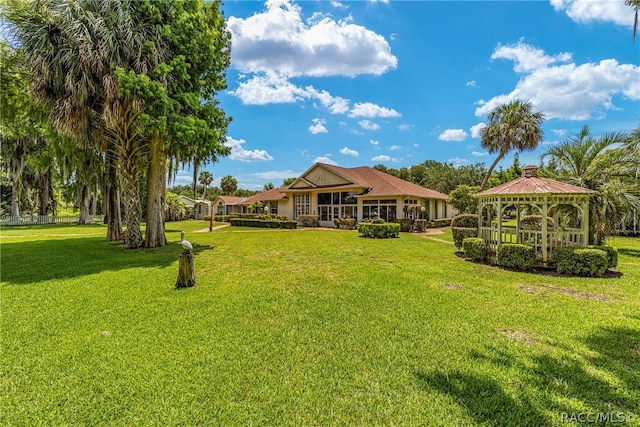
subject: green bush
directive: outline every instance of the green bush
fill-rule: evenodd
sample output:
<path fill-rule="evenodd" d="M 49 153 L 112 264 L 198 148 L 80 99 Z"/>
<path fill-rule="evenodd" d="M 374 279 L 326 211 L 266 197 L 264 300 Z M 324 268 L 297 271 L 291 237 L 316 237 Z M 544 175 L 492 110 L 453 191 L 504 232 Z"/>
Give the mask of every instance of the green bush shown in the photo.
<path fill-rule="evenodd" d="M 380 224 L 368 222 L 360 222 L 358 225 L 358 231 L 362 237 L 377 238 L 385 238 L 398 237 L 400 232 L 400 224 L 394 223 L 384 223 Z"/>
<path fill-rule="evenodd" d="M 479 224 L 479 216 L 476 214 L 461 214 L 451 219 L 451 227 L 472 228 L 478 228 Z"/>
<path fill-rule="evenodd" d="M 618 263 L 618 250 L 608 245 L 602 245 L 594 246 L 596 245 L 591 245 L 586 248 L 593 249 L 604 250 L 607 254 L 608 264 L 608 268 L 613 268 L 617 267 Z"/>
<path fill-rule="evenodd" d="M 609 265 L 608 252 L 599 249 L 579 248 L 556 248 L 552 254 L 552 262 L 556 265 L 556 270 L 560 273 L 581 276 L 590 276 L 595 277 L 604 275 Z"/>
<path fill-rule="evenodd" d="M 344 218 L 335 218 L 334 221 L 335 226 L 339 229 L 350 230 L 355 230 L 356 228 L 356 218 L 346 217 Z"/>
<path fill-rule="evenodd" d="M 229 221 L 232 226 L 244 226 L 248 227 L 269 228 L 279 228 L 294 229 L 297 225 L 297 221 L 281 220 L 265 220 L 261 219 L 239 218 L 230 218 Z"/>
<path fill-rule="evenodd" d="M 452 227 L 452 234 L 455 245 L 457 249 L 462 249 L 463 240 L 466 238 L 474 238 L 478 237 L 478 228 L 472 228 Z"/>
<path fill-rule="evenodd" d="M 536 256 L 535 249 L 533 246 L 521 244 L 502 244 L 498 246 L 497 253 L 497 257 L 496 261 L 498 265 L 507 268 L 522 270 L 528 270 L 532 268 L 536 265 Z"/>
<path fill-rule="evenodd" d="M 297 220 L 298 224 L 299 224 L 304 227 L 319 227 L 319 216 L 317 215 L 299 215 Z"/>
<path fill-rule="evenodd" d="M 411 231 L 412 221 L 409 217 L 404 219 L 398 219 L 397 218 L 396 223 L 400 224 L 400 231 L 403 232 L 409 232 Z"/>
<path fill-rule="evenodd" d="M 434 228 L 438 228 L 447 227 L 451 226 L 453 218 L 438 218 L 440 219 L 435 219 L 430 221 L 429 226 Z"/>
<path fill-rule="evenodd" d="M 473 238 L 465 238 L 462 245 L 464 250 L 465 255 L 475 261 L 482 261 L 486 260 L 487 250 L 486 244 L 483 238 L 471 237 Z"/>

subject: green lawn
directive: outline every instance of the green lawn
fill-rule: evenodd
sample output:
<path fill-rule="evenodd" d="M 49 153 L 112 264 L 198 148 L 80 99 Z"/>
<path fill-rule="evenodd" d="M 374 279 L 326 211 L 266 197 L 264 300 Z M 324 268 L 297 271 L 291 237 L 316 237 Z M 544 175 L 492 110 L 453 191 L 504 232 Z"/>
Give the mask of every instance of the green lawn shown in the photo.
<path fill-rule="evenodd" d="M 616 238 L 611 243 L 620 250 L 620 279 L 564 278 L 512 272 L 465 261 L 455 256 L 450 233 L 428 237 L 403 233 L 399 239 L 374 240 L 358 238 L 356 231 L 306 230 L 287 231 L 228 227 L 211 233 L 194 233 L 209 223 L 167 223 L 169 244 L 165 248 L 132 251 L 104 240 L 104 225 L 3 228 L 1 232 L 1 289 L 0 426 L 100 425 L 436 425 L 449 426 L 502 425 L 525 426 L 565 425 L 562 414 L 601 413 L 640 427 L 640 239 Z M 195 249 L 197 284 L 193 289 L 174 290 L 180 251 L 179 234 L 184 228 Z"/>

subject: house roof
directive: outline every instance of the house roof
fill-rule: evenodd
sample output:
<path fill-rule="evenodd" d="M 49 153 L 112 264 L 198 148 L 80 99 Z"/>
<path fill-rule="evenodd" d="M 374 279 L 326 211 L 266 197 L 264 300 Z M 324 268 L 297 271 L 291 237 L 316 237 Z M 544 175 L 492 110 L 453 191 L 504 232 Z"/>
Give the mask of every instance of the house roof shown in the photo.
<path fill-rule="evenodd" d="M 537 176 L 537 167 L 533 166 L 527 166 L 522 169 L 524 175 L 519 178 L 475 194 L 476 197 L 495 195 L 536 194 L 591 194 L 596 192 L 589 189 Z"/>
<path fill-rule="evenodd" d="M 235 205 L 245 199 L 245 197 L 231 196 L 219 196 L 218 199 L 222 200 L 225 204 L 226 205 Z"/>
<path fill-rule="evenodd" d="M 337 166 L 324 164 L 319 165 L 338 174 L 351 181 L 355 184 L 362 187 L 370 189 L 365 196 L 391 196 L 404 195 L 446 200 L 448 197 L 446 194 L 414 184 L 378 170 L 367 166 L 352 168 L 345 168 Z"/>
<path fill-rule="evenodd" d="M 271 189 L 245 198 L 240 204 L 249 205 L 255 202 L 270 201 L 282 200 L 286 198 L 286 193 L 282 192 L 285 190 L 282 187 L 277 189 Z"/>

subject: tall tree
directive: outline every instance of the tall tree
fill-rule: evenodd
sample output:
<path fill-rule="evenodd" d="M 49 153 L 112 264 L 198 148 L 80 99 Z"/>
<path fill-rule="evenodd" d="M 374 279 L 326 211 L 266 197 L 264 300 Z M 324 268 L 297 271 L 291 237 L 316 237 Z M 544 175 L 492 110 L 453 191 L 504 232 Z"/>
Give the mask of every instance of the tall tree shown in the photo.
<path fill-rule="evenodd" d="M 598 191 L 590 200 L 590 211 L 591 239 L 598 244 L 617 229 L 625 217 L 640 206 L 640 192 L 638 183 L 631 179 L 636 170 L 625 149 L 613 148 L 619 143 L 625 141 L 625 134 L 619 132 L 609 133 L 596 138 L 591 135 L 589 127 L 585 125 L 578 134 L 544 152 L 541 159 L 549 159 L 548 165 L 542 172 L 558 180 Z"/>
<path fill-rule="evenodd" d="M 632 39 L 635 43 L 635 39 L 638 27 L 638 13 L 640 9 L 640 0 L 625 0 L 625 4 L 632 7 L 633 8 L 635 13 L 634 16 L 633 32 L 632 37 Z"/>
<path fill-rule="evenodd" d="M 145 150 L 138 121 L 145 105 L 140 98 L 123 92 L 121 82 L 115 72 L 122 71 L 144 74 L 157 65 L 160 41 L 158 28 L 152 27 L 148 21 L 136 19 L 136 14 L 141 5 L 133 0 L 110 2 L 98 0 L 35 0 L 21 7 L 19 2 L 12 3 L 8 14 L 32 74 L 31 89 L 37 101 L 52 107 L 50 121 L 60 130 L 64 131 L 79 143 L 99 147 L 103 151 L 110 149 L 121 178 L 127 230 L 126 246 L 134 248 L 141 246 L 140 207 L 138 192 L 138 178 Z M 121 72 L 120 77 L 127 75 Z"/>
<path fill-rule="evenodd" d="M 524 151 L 533 150 L 539 145 L 543 138 L 542 123 L 545 117 L 539 112 L 533 112 L 531 104 L 517 99 L 505 104 L 500 105 L 489 113 L 487 126 L 482 130 L 481 145 L 492 154 L 499 153 L 487 172 L 479 189 L 484 189 L 491 174 L 498 163 L 506 154 L 513 150 Z"/>
<path fill-rule="evenodd" d="M 221 179 L 220 184 L 221 190 L 223 195 L 231 195 L 235 193 L 238 188 L 237 184 L 237 180 L 230 175 L 227 175 Z"/>
<path fill-rule="evenodd" d="M 202 196 L 202 200 L 206 200 L 206 195 L 208 186 L 213 182 L 213 175 L 208 171 L 202 171 L 199 176 L 198 180 L 201 185 L 203 185 L 204 189 Z"/>

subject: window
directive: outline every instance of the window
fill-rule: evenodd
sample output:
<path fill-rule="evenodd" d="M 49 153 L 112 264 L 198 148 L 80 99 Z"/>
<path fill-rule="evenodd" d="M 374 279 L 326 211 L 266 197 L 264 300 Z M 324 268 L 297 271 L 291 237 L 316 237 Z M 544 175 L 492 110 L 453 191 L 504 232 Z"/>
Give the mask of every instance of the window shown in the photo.
<path fill-rule="evenodd" d="M 349 192 L 344 192 L 340 193 L 341 203 L 341 204 L 345 205 L 346 204 L 357 204 L 357 200 L 355 196 L 357 195 L 357 192 L 353 191 Z"/>
<path fill-rule="evenodd" d="M 277 215 L 278 213 L 278 202 L 276 201 L 270 201 L 269 204 L 269 210 L 272 215 Z"/>
<path fill-rule="evenodd" d="M 294 194 L 294 219 L 296 219 L 301 215 L 309 215 L 310 209 L 310 197 L 309 193 L 304 193 L 300 194 Z"/>
<path fill-rule="evenodd" d="M 332 193 L 318 193 L 318 205 L 330 205 L 332 202 Z"/>
<path fill-rule="evenodd" d="M 380 200 L 363 200 L 363 213 L 362 218 L 365 219 L 377 216 L 388 222 L 394 222 L 397 218 L 397 202 L 393 199 L 384 199 Z"/>

